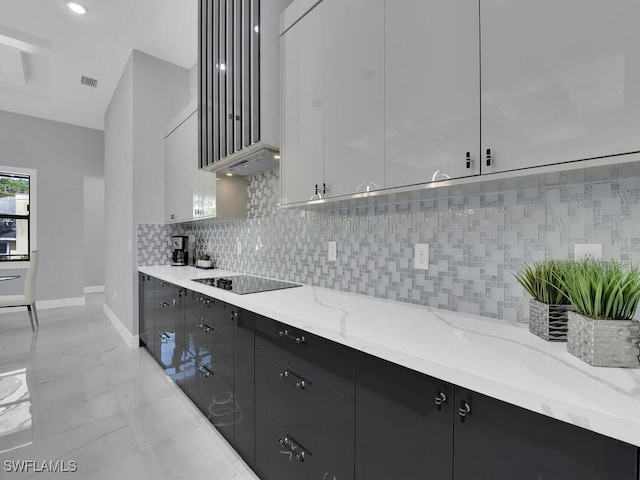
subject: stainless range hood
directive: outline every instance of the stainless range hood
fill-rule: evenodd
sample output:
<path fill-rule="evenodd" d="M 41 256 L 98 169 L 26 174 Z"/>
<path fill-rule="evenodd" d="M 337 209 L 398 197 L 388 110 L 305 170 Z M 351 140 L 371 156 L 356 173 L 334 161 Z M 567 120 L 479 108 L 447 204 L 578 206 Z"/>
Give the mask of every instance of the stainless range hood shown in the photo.
<path fill-rule="evenodd" d="M 220 160 L 211 165 L 203 167 L 204 170 L 216 172 L 222 174 L 230 173 L 234 175 L 246 176 L 251 174 L 277 166 L 279 163 L 279 150 L 275 147 L 267 145 L 262 142 L 257 143 L 244 148 L 240 151 L 236 152 L 222 160 Z"/>

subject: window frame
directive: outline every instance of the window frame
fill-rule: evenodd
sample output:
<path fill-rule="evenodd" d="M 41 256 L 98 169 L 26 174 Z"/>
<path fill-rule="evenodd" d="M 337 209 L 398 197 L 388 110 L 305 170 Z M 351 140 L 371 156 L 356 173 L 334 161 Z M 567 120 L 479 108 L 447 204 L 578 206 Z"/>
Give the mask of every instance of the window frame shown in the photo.
<path fill-rule="evenodd" d="M 27 219 L 28 225 L 28 257 L 30 258 L 31 252 L 37 250 L 36 238 L 36 203 L 37 181 L 36 177 L 37 171 L 32 169 L 10 166 L 4 166 L 0 165 L 0 175 L 4 176 L 29 177 L 29 215 L 0 215 L 3 218 Z M 28 268 L 29 260 L 21 259 L 7 259 L 5 260 L 0 260 L 0 270 L 5 269 Z"/>

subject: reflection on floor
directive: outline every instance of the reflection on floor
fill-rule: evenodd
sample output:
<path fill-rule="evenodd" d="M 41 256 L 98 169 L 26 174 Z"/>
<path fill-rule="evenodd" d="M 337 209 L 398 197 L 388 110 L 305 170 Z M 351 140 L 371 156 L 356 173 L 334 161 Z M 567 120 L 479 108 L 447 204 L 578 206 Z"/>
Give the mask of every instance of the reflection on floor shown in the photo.
<path fill-rule="evenodd" d="M 25 312 L 0 313 L 0 478 L 14 479 L 35 478 L 114 479 L 161 479 L 257 480 L 255 476 L 181 391 L 168 379 L 146 351 L 128 348 L 102 311 L 102 294 L 87 296 L 87 306 L 44 310 L 39 311 L 40 329 L 33 335 Z"/>

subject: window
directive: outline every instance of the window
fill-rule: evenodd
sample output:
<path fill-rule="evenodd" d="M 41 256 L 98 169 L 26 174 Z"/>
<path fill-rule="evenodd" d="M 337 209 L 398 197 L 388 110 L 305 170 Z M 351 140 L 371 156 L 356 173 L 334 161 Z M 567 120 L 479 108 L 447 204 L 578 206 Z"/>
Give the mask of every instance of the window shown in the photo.
<path fill-rule="evenodd" d="M 31 188 L 31 176 L 23 173 L 12 173 L 0 171 L 0 262 L 28 260 L 31 249 L 31 214 L 30 210 Z"/>

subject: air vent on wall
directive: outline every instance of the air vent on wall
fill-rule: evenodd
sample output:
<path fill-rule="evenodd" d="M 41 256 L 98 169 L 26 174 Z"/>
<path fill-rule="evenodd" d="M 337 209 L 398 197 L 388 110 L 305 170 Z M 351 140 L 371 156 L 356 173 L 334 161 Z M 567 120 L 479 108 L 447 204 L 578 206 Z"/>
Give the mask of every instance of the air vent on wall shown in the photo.
<path fill-rule="evenodd" d="M 81 78 L 81 84 L 96 88 L 97 88 L 98 80 L 89 77 L 83 76 Z"/>

